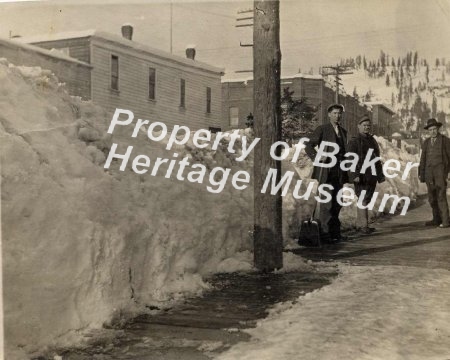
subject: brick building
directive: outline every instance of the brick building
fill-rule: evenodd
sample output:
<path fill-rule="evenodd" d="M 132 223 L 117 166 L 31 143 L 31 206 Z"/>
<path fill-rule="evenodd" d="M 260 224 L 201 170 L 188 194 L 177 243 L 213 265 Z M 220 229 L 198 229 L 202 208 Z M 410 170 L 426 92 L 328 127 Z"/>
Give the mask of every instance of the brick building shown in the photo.
<path fill-rule="evenodd" d="M 282 93 L 284 88 L 289 88 L 290 91 L 294 91 L 293 97 L 298 99 L 305 98 L 309 104 L 315 106 L 318 110 L 317 114 L 318 120 L 318 124 L 322 124 L 328 122 L 327 113 L 328 106 L 335 102 L 335 93 L 329 84 L 326 83 L 322 76 L 315 75 L 298 74 L 290 77 L 282 77 L 281 82 Z M 245 127 L 246 120 L 249 113 L 253 113 L 253 80 L 232 80 L 222 82 L 222 94 L 223 104 L 222 113 L 225 129 Z M 346 127 L 350 134 L 356 134 L 357 130 L 357 119 L 364 114 L 370 114 L 370 110 L 351 96 L 344 94 L 339 94 L 339 102 L 344 105 L 346 110 L 344 115 L 343 126 Z"/>

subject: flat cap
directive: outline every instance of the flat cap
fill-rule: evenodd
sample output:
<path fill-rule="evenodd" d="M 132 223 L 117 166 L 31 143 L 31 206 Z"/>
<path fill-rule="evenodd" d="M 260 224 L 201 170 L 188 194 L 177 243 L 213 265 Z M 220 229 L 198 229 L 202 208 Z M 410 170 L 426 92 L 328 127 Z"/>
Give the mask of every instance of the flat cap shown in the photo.
<path fill-rule="evenodd" d="M 358 124 L 362 124 L 364 122 L 368 121 L 370 122 L 371 120 L 369 116 L 368 115 L 364 115 L 360 117 L 358 121 Z"/>
<path fill-rule="evenodd" d="M 327 110 L 328 114 L 330 112 L 334 109 L 340 109 L 343 113 L 345 110 L 345 109 L 343 105 L 341 104 L 336 103 L 334 104 L 330 104 L 332 105 L 328 106 Z"/>

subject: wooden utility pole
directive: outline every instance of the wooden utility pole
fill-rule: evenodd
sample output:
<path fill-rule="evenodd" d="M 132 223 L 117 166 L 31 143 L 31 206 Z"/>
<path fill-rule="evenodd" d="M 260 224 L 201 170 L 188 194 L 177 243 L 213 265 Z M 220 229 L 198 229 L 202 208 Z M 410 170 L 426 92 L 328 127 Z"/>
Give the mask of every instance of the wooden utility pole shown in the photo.
<path fill-rule="evenodd" d="M 279 18 L 279 1 L 254 1 L 253 64 L 254 86 L 254 135 L 261 139 L 255 149 L 254 157 L 254 266 L 261 271 L 272 271 L 283 266 L 282 252 L 283 248 L 282 231 L 282 199 L 280 191 L 275 195 L 270 194 L 270 188 L 264 193 L 260 192 L 270 169 L 277 169 L 277 183 L 281 178 L 281 162 L 273 160 L 270 154 L 270 147 L 276 142 L 281 140 L 281 108 L 280 103 L 281 99 L 280 80 L 281 56 L 279 34 L 280 29 Z"/>
<path fill-rule="evenodd" d="M 323 66 L 322 69 L 330 69 L 329 71 L 324 71 L 322 70 L 322 75 L 327 76 L 331 75 L 335 76 L 335 103 L 339 103 L 339 85 L 343 85 L 340 82 L 341 79 L 339 75 L 350 74 L 354 73 L 349 71 L 348 70 L 352 67 L 348 66 L 342 65 L 337 65 L 335 66 Z"/>

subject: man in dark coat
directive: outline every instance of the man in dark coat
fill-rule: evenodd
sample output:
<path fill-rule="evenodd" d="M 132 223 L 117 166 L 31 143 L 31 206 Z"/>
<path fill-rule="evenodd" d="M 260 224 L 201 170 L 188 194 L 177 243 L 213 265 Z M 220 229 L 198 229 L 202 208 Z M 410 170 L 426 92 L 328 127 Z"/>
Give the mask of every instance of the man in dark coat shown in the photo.
<path fill-rule="evenodd" d="M 382 164 L 380 160 L 375 163 L 375 170 L 376 174 L 373 174 L 370 168 L 362 173 L 361 170 L 368 151 L 372 148 L 372 154 L 369 160 L 373 159 L 380 156 L 380 150 L 377 142 L 371 134 L 372 124 L 369 116 L 365 115 L 358 120 L 358 135 L 351 138 L 348 144 L 348 151 L 358 155 L 358 162 L 354 171 L 349 171 L 349 181 L 354 183 L 355 187 L 355 192 L 358 197 L 358 204 L 366 208 L 357 207 L 357 219 L 356 223 L 358 230 L 364 234 L 369 234 L 376 230 L 368 226 L 368 212 L 367 205 L 371 202 L 377 183 L 381 183 L 385 181 L 385 177 L 382 170 Z"/>
<path fill-rule="evenodd" d="M 340 164 L 346 151 L 347 139 L 347 131 L 343 128 L 340 125 L 344 109 L 343 105 L 339 104 L 333 104 L 328 107 L 327 111 L 329 120 L 328 124 L 321 125 L 316 128 L 306 146 L 305 151 L 310 158 L 314 161 L 317 154 L 316 147 L 320 147 L 321 143 L 325 141 L 339 145 L 339 152 L 335 155 L 337 159 L 337 163 L 331 168 L 321 167 L 314 167 L 312 175 L 312 178 L 318 180 L 319 184 L 329 184 L 334 188 L 331 192 L 331 201 L 327 202 L 321 203 L 319 207 L 319 218 L 321 225 L 321 229 L 324 240 L 333 243 L 341 241 L 344 238 L 341 236 L 339 214 L 342 206 L 337 202 L 337 195 L 339 191 L 348 180 L 347 172 L 341 170 Z M 331 158 L 327 158 L 325 162 L 331 162 Z M 328 149 L 325 146 L 325 151 L 331 151 L 334 149 Z"/>
<path fill-rule="evenodd" d="M 426 183 L 428 192 L 428 198 L 433 214 L 433 219 L 424 224 L 428 226 L 438 226 L 441 228 L 449 228 L 449 212 L 446 193 L 447 187 L 447 178 L 449 170 L 450 158 L 450 139 L 439 133 L 439 129 L 443 124 L 432 118 L 427 121 L 427 125 L 423 128 L 429 131 L 430 137 L 426 139 L 423 145 L 422 150 L 419 167 L 419 180 Z"/>

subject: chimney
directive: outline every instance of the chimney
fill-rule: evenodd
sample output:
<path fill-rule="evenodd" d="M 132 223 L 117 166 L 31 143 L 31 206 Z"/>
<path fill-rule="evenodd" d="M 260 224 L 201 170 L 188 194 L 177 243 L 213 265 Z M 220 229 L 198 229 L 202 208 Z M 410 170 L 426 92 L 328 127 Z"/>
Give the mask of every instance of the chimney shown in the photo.
<path fill-rule="evenodd" d="M 121 28 L 122 36 L 127 39 L 131 41 L 132 40 L 133 32 L 133 26 L 130 24 L 123 24 Z"/>
<path fill-rule="evenodd" d="M 196 51 L 195 49 L 195 45 L 188 45 L 186 48 L 186 56 L 188 59 L 195 60 Z"/>

